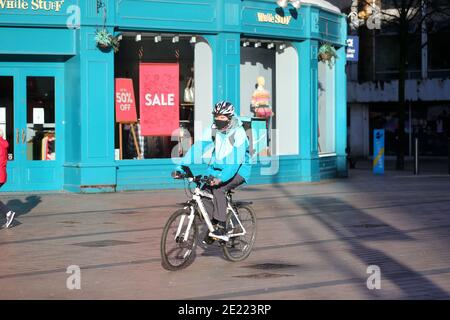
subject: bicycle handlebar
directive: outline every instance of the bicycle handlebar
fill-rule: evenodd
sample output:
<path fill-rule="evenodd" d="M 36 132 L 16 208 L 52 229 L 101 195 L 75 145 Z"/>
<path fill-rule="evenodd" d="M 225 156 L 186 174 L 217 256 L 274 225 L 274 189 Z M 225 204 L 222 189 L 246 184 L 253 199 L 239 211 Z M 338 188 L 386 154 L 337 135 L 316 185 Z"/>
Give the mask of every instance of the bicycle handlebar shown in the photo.
<path fill-rule="evenodd" d="M 181 166 L 184 171 L 185 172 L 176 171 L 172 172 L 172 177 L 175 179 L 186 179 L 190 182 L 193 182 L 200 186 L 203 183 L 209 185 L 210 183 L 214 178 L 215 177 L 210 176 L 206 176 L 200 175 L 194 176 L 192 172 L 189 167 L 185 166 Z"/>

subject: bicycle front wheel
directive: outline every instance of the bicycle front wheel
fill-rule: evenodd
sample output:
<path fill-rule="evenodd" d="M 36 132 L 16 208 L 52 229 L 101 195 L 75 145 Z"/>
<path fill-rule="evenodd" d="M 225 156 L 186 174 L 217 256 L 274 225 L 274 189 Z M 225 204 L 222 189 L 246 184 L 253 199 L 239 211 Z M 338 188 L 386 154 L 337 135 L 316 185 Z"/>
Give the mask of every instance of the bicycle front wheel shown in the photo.
<path fill-rule="evenodd" d="M 226 225 L 227 225 L 227 230 L 230 237 L 229 241 L 224 244 L 223 251 L 226 258 L 233 262 L 241 261 L 247 258 L 250 254 L 256 239 L 256 216 L 254 210 L 249 206 L 242 206 L 237 209 L 240 224 L 233 212 L 228 213 Z M 243 232 L 242 226 L 245 230 L 245 234 L 234 237 L 232 236 Z"/>
<path fill-rule="evenodd" d="M 189 229 L 189 219 L 190 211 L 187 209 L 180 209 L 173 213 L 167 222 L 163 230 L 160 249 L 161 249 L 162 266 L 167 270 L 174 271 L 185 268 L 193 262 L 195 258 L 195 254 L 197 234 L 197 228 L 195 223 L 193 222 Z"/>

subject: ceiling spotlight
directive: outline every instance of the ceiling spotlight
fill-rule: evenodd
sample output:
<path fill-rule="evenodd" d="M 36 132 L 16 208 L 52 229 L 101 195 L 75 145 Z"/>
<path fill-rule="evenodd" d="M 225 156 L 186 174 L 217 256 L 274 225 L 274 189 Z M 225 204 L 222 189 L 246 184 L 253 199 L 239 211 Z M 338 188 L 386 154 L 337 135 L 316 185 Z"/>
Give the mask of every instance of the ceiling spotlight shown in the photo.
<path fill-rule="evenodd" d="M 248 47 L 250 45 L 249 41 L 245 41 L 244 43 L 243 41 L 243 47 Z"/>
<path fill-rule="evenodd" d="M 267 46 L 268 49 L 270 49 L 274 48 L 275 44 L 274 46 L 274 43 L 269 43 Z"/>
<path fill-rule="evenodd" d="M 280 44 L 279 48 L 280 50 L 284 50 L 286 48 L 286 44 Z"/>
<path fill-rule="evenodd" d="M 154 37 L 154 42 L 156 43 L 161 42 L 162 38 L 160 35 L 158 35 Z"/>
<path fill-rule="evenodd" d="M 277 3 L 278 6 L 282 8 L 286 8 L 288 5 L 288 0 L 278 0 Z"/>
<path fill-rule="evenodd" d="M 140 42 L 142 39 L 142 35 L 141 34 L 137 34 L 135 38 L 136 43 L 137 42 Z"/>
<path fill-rule="evenodd" d="M 172 38 L 172 42 L 175 43 L 179 42 L 179 36 L 175 36 Z"/>
<path fill-rule="evenodd" d="M 257 48 L 261 46 L 261 42 L 256 42 L 254 45 L 255 48 Z"/>
<path fill-rule="evenodd" d="M 197 42 L 197 38 L 194 36 L 192 36 L 190 40 L 190 43 L 196 43 Z"/>
<path fill-rule="evenodd" d="M 290 0 L 291 5 L 295 8 L 298 9 L 301 7 L 301 1 L 299 0 Z"/>

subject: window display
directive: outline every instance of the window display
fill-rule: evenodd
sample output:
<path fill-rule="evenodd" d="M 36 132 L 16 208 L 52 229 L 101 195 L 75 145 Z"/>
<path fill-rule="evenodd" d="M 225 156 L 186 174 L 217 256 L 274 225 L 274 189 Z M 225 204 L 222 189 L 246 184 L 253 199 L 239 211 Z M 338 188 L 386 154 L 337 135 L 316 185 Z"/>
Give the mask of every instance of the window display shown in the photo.
<path fill-rule="evenodd" d="M 253 148 L 257 156 L 285 155 L 298 154 L 299 105 L 298 80 L 298 54 L 296 49 L 287 43 L 273 40 L 249 39 L 242 39 L 241 56 L 241 69 L 240 90 L 241 96 L 240 115 L 248 122 L 252 132 Z"/>
<path fill-rule="evenodd" d="M 183 156 L 189 149 L 194 139 L 195 82 L 194 67 L 194 53 L 197 43 L 190 35 L 173 35 L 165 34 L 159 35 L 131 33 L 124 33 L 120 51 L 115 54 L 115 78 L 121 78 L 130 79 L 134 85 L 133 89 L 136 100 L 137 123 L 129 123 L 116 127 L 116 144 L 115 148 L 123 150 L 122 159 L 136 159 L 169 158 L 173 156 Z"/>
<path fill-rule="evenodd" d="M 256 89 L 252 95 L 251 108 L 252 112 L 254 113 L 255 117 L 264 118 L 270 118 L 273 114 L 272 110 L 270 106 L 270 94 L 265 88 L 265 78 L 260 75 L 257 79 Z"/>
<path fill-rule="evenodd" d="M 241 48 L 241 107 L 240 114 L 244 119 L 250 123 L 255 154 L 259 156 L 269 156 L 273 147 L 271 140 L 271 134 L 275 128 L 272 120 L 273 111 L 276 107 L 272 98 L 275 87 L 275 49 L 267 49 L 267 43 L 263 46 L 261 41 L 257 41 L 255 45 Z"/>
<path fill-rule="evenodd" d="M 56 152 L 55 143 L 56 139 L 55 130 L 55 79 L 52 77 L 27 77 L 27 131 L 26 135 L 27 149 L 27 160 L 44 161 L 52 161 L 56 160 Z"/>

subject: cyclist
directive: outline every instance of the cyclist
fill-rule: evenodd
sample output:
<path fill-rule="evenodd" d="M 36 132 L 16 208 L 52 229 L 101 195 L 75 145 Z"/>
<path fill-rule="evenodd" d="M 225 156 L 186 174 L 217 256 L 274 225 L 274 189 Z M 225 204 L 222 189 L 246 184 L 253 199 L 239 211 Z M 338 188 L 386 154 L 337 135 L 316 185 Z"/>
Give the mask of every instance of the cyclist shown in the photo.
<path fill-rule="evenodd" d="M 211 238 L 228 241 L 225 230 L 226 222 L 227 206 L 226 193 L 244 183 L 248 182 L 251 171 L 251 164 L 249 152 L 249 141 L 240 119 L 235 113 L 233 104 L 227 101 L 221 101 L 216 103 L 213 110 L 214 122 L 212 127 L 213 133 L 210 141 L 202 141 L 198 144 L 194 144 L 186 155 L 182 160 L 182 164 L 186 165 L 192 161 L 193 156 L 198 156 L 198 150 L 192 150 L 201 145 L 202 158 L 210 156 L 210 160 L 206 174 L 211 176 L 210 187 L 214 196 L 213 200 L 214 204 L 212 224 L 216 226 L 216 231 L 208 233 Z M 181 167 L 177 166 L 176 171 L 182 171 Z"/>

